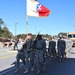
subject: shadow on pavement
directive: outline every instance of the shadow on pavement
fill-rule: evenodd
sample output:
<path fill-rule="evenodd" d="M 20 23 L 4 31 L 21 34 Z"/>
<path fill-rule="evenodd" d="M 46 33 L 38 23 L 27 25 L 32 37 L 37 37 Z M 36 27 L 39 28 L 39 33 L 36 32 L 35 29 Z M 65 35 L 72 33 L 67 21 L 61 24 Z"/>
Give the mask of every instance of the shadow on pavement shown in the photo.
<path fill-rule="evenodd" d="M 75 75 L 75 58 L 66 58 L 64 61 L 58 62 L 58 60 L 49 61 L 47 57 L 46 62 L 46 68 L 45 72 L 42 72 L 38 75 Z M 31 72 L 31 70 L 29 73 L 25 74 L 23 73 L 24 71 L 24 66 L 22 65 L 19 70 L 19 72 L 15 74 L 15 72 L 14 74 L 15 69 L 15 67 L 13 67 L 5 70 L 0 73 L 2 73 L 11 69 L 12 70 L 6 73 L 2 74 L 3 75 L 35 75 L 35 72 Z M 21 64 L 21 63 L 20 62 L 20 64 Z M 14 68 L 14 69 L 13 69 L 12 68 Z"/>

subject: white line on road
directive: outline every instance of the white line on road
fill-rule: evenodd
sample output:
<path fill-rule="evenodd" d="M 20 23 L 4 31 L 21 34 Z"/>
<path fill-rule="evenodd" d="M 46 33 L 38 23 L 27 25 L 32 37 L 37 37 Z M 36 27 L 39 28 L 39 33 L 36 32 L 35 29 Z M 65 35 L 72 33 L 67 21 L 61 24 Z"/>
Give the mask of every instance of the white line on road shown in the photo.
<path fill-rule="evenodd" d="M 15 67 L 8 70 L 1 73 L 0 74 L 1 75 L 5 74 L 15 69 L 15 68 Z M 21 64 L 20 67 L 24 65 L 22 64 Z"/>

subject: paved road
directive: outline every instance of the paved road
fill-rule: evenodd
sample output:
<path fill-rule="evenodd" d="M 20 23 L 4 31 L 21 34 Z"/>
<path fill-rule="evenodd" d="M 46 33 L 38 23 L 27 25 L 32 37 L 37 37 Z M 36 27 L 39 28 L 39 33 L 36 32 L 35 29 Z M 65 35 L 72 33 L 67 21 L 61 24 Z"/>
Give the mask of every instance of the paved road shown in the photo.
<path fill-rule="evenodd" d="M 0 49 L 0 53 L 2 51 L 7 51 L 12 49 L 12 47 L 1 47 Z"/>
<path fill-rule="evenodd" d="M 75 48 L 73 48 L 73 50 L 71 51 L 71 53 L 68 53 L 68 55 L 67 55 L 67 59 L 64 60 L 64 61 L 60 62 L 57 61 L 57 60 L 55 60 L 50 62 L 48 61 L 48 58 L 46 58 L 46 71 L 41 73 L 41 74 L 38 75 L 75 75 L 75 53 L 74 52 L 75 52 Z M 15 71 L 15 67 L 13 66 L 3 71 L 1 71 L 1 75 L 35 75 L 35 72 L 30 72 L 28 74 L 25 74 L 23 73 L 24 72 L 23 65 L 20 66 L 20 70 L 19 73 L 16 74 L 14 74 L 14 71 Z M 12 57 L 10 57 L 10 61 L 12 61 L 13 58 L 13 61 L 14 61 L 15 56 L 14 57 L 12 56 Z M 3 60 L 3 59 L 2 59 Z M 0 61 L 1 61 L 1 60 Z M 11 62 L 10 62 L 11 63 Z M 1 65 L 1 64 L 0 65 Z"/>
<path fill-rule="evenodd" d="M 14 66 L 15 65 L 10 65 L 15 61 L 15 57 L 17 52 L 15 51 L 9 51 L 13 49 L 11 48 L 5 47 L 7 48 L 0 48 L 0 71 L 1 71 Z"/>

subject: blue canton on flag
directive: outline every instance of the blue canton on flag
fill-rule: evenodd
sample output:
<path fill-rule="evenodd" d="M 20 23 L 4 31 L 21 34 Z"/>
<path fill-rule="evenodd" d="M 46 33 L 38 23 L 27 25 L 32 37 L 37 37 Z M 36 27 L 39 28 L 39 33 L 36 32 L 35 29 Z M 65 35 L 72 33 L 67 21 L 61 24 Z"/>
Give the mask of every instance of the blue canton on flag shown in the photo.
<path fill-rule="evenodd" d="M 41 4 L 37 4 L 36 6 L 36 10 L 41 10 Z"/>

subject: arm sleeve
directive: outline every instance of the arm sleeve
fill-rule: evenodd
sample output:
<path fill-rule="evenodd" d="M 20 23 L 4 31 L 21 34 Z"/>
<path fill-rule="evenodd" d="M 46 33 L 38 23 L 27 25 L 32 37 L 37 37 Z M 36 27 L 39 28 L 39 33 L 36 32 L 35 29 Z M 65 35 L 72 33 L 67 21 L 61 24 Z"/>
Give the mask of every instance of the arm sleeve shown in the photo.
<path fill-rule="evenodd" d="M 66 42 L 64 40 L 64 49 L 66 49 Z"/>
<path fill-rule="evenodd" d="M 43 41 L 43 49 L 45 53 L 46 51 L 46 43 L 44 39 Z"/>
<path fill-rule="evenodd" d="M 23 49 L 25 50 L 26 48 L 26 44 L 27 46 L 26 40 L 23 45 Z"/>
<path fill-rule="evenodd" d="M 59 39 L 57 42 L 57 51 L 59 48 Z"/>
<path fill-rule="evenodd" d="M 50 49 L 50 40 L 49 42 L 49 51 Z"/>

